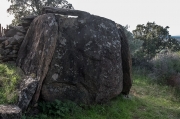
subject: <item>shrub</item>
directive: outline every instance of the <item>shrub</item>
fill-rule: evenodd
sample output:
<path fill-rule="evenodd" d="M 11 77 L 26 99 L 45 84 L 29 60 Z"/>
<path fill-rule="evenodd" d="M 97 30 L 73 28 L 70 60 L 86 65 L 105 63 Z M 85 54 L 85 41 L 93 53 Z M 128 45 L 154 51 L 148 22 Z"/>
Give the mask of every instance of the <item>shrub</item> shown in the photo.
<path fill-rule="evenodd" d="M 124 30 L 126 37 L 128 40 L 130 51 L 132 57 L 134 57 L 137 51 L 138 52 L 142 46 L 143 42 L 142 40 L 136 39 L 133 38 L 133 34 L 128 30 L 128 26 L 124 26 Z"/>
<path fill-rule="evenodd" d="M 18 95 L 18 91 L 17 87 L 21 78 L 21 74 L 19 73 L 23 73 L 16 67 L 15 68 L 15 64 L 12 63 L 6 64 L 1 63 L 0 66 L 0 104 L 9 104 L 16 103 Z"/>
<path fill-rule="evenodd" d="M 51 115 L 56 116 L 64 117 L 68 114 L 72 114 L 76 112 L 79 112 L 77 111 L 82 109 L 78 106 L 78 105 L 71 101 L 63 101 L 65 102 L 58 100 L 56 100 L 52 102 L 40 102 L 39 107 L 43 114 Z"/>
<path fill-rule="evenodd" d="M 173 76 L 175 76 L 179 74 L 180 72 L 180 53 L 178 52 L 174 53 L 170 52 L 168 52 L 164 54 L 158 54 L 151 62 L 153 66 L 153 71 L 151 76 L 154 75 L 154 79 L 156 79 L 157 83 L 163 84 L 168 82 L 166 81 Z"/>

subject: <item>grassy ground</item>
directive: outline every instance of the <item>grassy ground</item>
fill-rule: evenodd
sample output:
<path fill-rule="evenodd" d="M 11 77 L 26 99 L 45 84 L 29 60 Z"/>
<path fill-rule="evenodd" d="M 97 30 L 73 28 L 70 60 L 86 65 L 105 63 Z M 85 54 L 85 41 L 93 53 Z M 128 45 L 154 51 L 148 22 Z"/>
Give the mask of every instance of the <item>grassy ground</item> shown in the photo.
<path fill-rule="evenodd" d="M 6 64 L 2 64 L 1 62 L 0 67 L 0 104 L 9 104 L 16 103 L 17 99 L 17 86 L 20 78 L 19 71 L 15 66 L 16 65 L 12 63 Z"/>
<path fill-rule="evenodd" d="M 154 84 L 150 81 L 151 79 L 149 78 L 141 72 L 134 72 L 133 75 L 133 85 L 130 94 L 130 99 L 125 98 L 121 95 L 115 98 L 111 101 L 105 104 L 101 105 L 95 105 L 84 109 L 80 108 L 76 108 L 73 112 L 74 113 L 69 113 L 64 116 L 64 119 L 180 119 L 180 98 L 179 98 L 175 89 L 171 87 Z M 44 114 L 40 114 L 42 115 L 37 116 L 37 119 L 62 119 L 59 117 L 54 117 Z"/>
<path fill-rule="evenodd" d="M 171 87 L 156 84 L 151 81 L 152 79 L 147 77 L 146 72 L 144 72 L 136 70 L 136 72 L 133 72 L 133 85 L 130 94 L 130 98 L 125 98 L 121 95 L 115 98 L 109 102 L 105 104 L 88 107 L 71 106 L 65 105 L 64 107 L 60 108 L 61 110 L 65 109 L 72 109 L 68 113 L 62 114 L 64 119 L 180 119 L 180 92 Z M 18 94 L 16 89 L 18 82 L 20 78 L 18 69 L 14 65 L 10 64 L 0 64 L 0 104 L 14 103 L 18 97 L 14 94 Z M 23 119 L 61 119 L 61 117 L 55 116 L 47 115 L 47 113 L 42 113 L 42 114 L 32 117 L 23 116 Z M 58 113 L 59 110 L 50 110 Z"/>
<path fill-rule="evenodd" d="M 166 86 L 162 86 L 155 84 L 152 83 L 150 77 L 149 79 L 146 75 L 135 73 L 134 74 L 134 81 L 133 86 L 131 90 L 131 94 L 134 98 L 136 101 L 136 107 L 134 111 L 130 113 L 132 114 L 131 118 L 134 119 L 180 119 L 180 101 L 179 94 L 177 94 L 177 90 L 174 88 Z"/>

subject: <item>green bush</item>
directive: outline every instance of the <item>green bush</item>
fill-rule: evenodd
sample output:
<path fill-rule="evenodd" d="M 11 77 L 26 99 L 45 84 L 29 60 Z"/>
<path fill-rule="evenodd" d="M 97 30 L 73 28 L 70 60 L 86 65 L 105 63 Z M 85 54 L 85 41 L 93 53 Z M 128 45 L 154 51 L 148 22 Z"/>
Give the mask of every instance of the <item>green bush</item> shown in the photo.
<path fill-rule="evenodd" d="M 53 115 L 56 116 L 64 117 L 68 114 L 71 114 L 75 112 L 76 111 L 81 109 L 78 105 L 71 101 L 66 101 L 62 102 L 64 101 L 55 100 L 54 102 L 40 102 L 39 106 L 41 111 L 42 111 L 43 114 Z"/>
<path fill-rule="evenodd" d="M 45 102 L 43 101 L 39 102 L 39 106 L 38 107 L 40 112 L 42 112 L 37 115 L 33 115 L 33 116 L 28 115 L 28 112 L 22 116 L 22 119 L 47 119 L 66 118 L 67 115 L 73 115 L 77 113 L 81 113 L 82 109 L 82 108 L 75 103 L 71 101 L 68 100 L 64 101 L 56 100 L 52 102 Z"/>
<path fill-rule="evenodd" d="M 142 48 L 143 41 L 138 39 L 134 39 L 133 36 L 133 34 L 128 30 L 128 26 L 124 26 L 124 30 L 126 37 L 128 40 L 130 51 L 132 57 L 135 57 L 136 53 Z"/>
<path fill-rule="evenodd" d="M 170 77 L 175 76 L 179 73 L 180 73 L 180 53 L 178 52 L 173 53 L 171 52 L 167 52 L 164 54 L 158 54 L 151 62 L 153 67 L 153 71 L 151 76 L 154 76 L 154 79 L 156 79 L 157 83 L 163 84 L 167 82 L 167 81 Z"/>

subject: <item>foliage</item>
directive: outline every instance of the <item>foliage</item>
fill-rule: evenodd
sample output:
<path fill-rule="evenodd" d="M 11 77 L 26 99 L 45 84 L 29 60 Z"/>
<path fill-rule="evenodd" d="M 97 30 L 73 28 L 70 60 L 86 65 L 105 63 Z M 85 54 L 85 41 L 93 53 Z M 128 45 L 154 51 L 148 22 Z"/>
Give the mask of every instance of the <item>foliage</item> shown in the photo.
<path fill-rule="evenodd" d="M 141 52 L 142 48 L 143 40 L 135 39 L 132 33 L 128 30 L 128 26 L 125 26 L 124 29 L 125 34 L 127 39 L 128 39 L 129 46 L 131 54 L 132 61 L 132 65 L 134 66 L 138 65 L 136 66 L 142 65 L 140 66 L 144 67 L 146 66 L 147 68 L 150 67 L 149 63 L 147 61 L 144 57 L 143 55 L 145 55 Z"/>
<path fill-rule="evenodd" d="M 51 117 L 47 117 L 49 116 L 45 114 L 39 114 L 41 115 L 36 115 L 32 117 L 27 117 L 29 116 L 22 115 L 21 119 L 53 119 Z"/>
<path fill-rule="evenodd" d="M 133 34 L 128 30 L 128 26 L 125 26 L 124 29 L 125 34 L 127 39 L 128 39 L 130 50 L 132 57 L 136 57 L 134 56 L 137 51 L 138 53 L 138 51 L 141 47 L 143 43 L 143 41 L 138 39 L 134 39 L 133 36 Z"/>
<path fill-rule="evenodd" d="M 51 115 L 53 117 L 52 119 L 54 119 L 56 117 L 65 118 L 66 115 L 71 115 L 76 113 L 80 113 L 82 109 L 81 107 L 80 107 L 75 103 L 71 101 L 64 101 L 56 100 L 52 102 L 43 102 L 45 101 L 39 102 L 39 109 L 42 113 L 38 115 L 36 115 L 32 117 L 30 117 L 23 115 L 22 119 L 51 119 L 49 116 Z"/>
<path fill-rule="evenodd" d="M 76 110 L 74 109 L 77 109 L 77 105 L 74 103 L 70 101 L 63 102 L 58 100 L 53 101 L 55 102 L 42 102 L 39 104 L 40 108 L 41 111 L 45 114 L 52 115 L 56 116 L 65 117 L 65 115 L 72 113 Z"/>
<path fill-rule="evenodd" d="M 17 86 L 21 78 L 20 71 L 16 68 L 14 64 L 2 64 L 1 62 L 0 67 L 0 104 L 3 104 L 16 103 L 17 99 Z"/>
<path fill-rule="evenodd" d="M 165 49 L 168 49 L 172 51 L 176 51 L 180 50 L 180 43 L 175 39 L 170 36 L 169 33 L 168 28 L 170 27 L 166 26 L 165 28 L 159 25 L 155 24 L 155 22 L 151 23 L 152 22 L 148 22 L 146 25 L 142 24 L 143 25 L 137 25 L 136 29 L 134 31 L 133 29 L 133 34 L 136 40 L 137 39 L 143 40 L 143 42 L 141 50 L 137 52 L 139 55 L 139 57 L 143 57 L 147 59 L 147 60 L 151 59 L 158 53 Z"/>
<path fill-rule="evenodd" d="M 157 54 L 155 58 L 151 61 L 153 67 L 153 71 L 151 75 L 151 76 L 155 77 L 153 78 L 158 82 L 156 83 L 160 83 L 162 84 L 167 83 L 167 80 L 171 78 L 173 76 L 175 76 L 180 73 L 180 52 L 173 52 L 175 53 L 169 52 L 167 52 L 163 54 L 161 53 Z"/>
<path fill-rule="evenodd" d="M 66 0 L 7 0 L 12 3 L 11 4 L 9 8 L 8 7 L 7 12 L 13 15 L 14 15 L 14 20 L 12 21 L 12 25 L 18 25 L 20 22 L 20 18 L 24 17 L 28 15 L 40 15 L 41 13 L 41 11 L 42 7 L 47 6 L 55 7 L 59 7 L 67 9 L 74 9 L 71 3 L 70 5 Z"/>

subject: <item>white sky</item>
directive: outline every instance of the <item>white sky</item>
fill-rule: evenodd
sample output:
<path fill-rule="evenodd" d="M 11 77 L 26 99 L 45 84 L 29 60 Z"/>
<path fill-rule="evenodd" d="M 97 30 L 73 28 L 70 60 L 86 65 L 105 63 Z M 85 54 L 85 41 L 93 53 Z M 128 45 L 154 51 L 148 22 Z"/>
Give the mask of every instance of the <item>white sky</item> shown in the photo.
<path fill-rule="evenodd" d="M 170 35 L 180 35 L 180 0 L 66 0 L 73 5 L 76 10 L 79 10 L 86 11 L 92 14 L 101 16 L 112 20 L 124 26 L 128 24 L 130 26 L 129 30 L 134 30 L 138 23 L 139 24 L 145 24 L 149 21 L 150 22 L 154 22 L 159 25 L 163 26 L 167 26 L 171 27 L 169 29 Z M 8 7 L 6 0 L 1 0 L 0 7 L 0 23 L 4 25 L 7 24 L 11 23 L 12 16 L 8 18 L 9 14 L 5 12 Z"/>
<path fill-rule="evenodd" d="M 7 11 L 6 13 L 8 6 L 9 8 L 10 3 L 7 2 L 7 0 L 1 0 L 0 5 L 0 24 L 4 27 L 6 27 L 6 25 L 10 24 L 13 18 L 13 16 L 8 14 Z"/>

